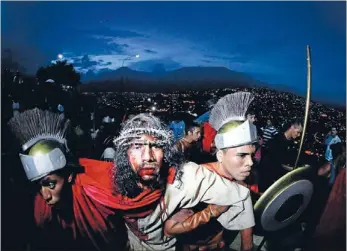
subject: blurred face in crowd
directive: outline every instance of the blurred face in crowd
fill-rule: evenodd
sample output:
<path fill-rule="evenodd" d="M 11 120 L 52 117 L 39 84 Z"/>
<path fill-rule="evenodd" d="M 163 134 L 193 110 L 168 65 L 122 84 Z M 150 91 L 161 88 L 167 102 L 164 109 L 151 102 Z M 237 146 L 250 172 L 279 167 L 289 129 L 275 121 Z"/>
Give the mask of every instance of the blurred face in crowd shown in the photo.
<path fill-rule="evenodd" d="M 193 142 L 197 142 L 201 137 L 201 131 L 200 127 L 194 127 L 192 130 L 188 131 L 188 138 Z"/>
<path fill-rule="evenodd" d="M 71 174 L 67 177 L 63 175 L 60 175 L 56 173 L 52 173 L 52 174 L 47 175 L 38 181 L 38 184 L 40 188 L 40 193 L 45 201 L 46 201 L 48 205 L 55 206 L 59 206 L 66 202 L 67 197 L 67 193 L 71 188 L 72 174 Z"/>
<path fill-rule="evenodd" d="M 290 132 L 289 134 L 290 138 L 294 140 L 301 136 L 302 130 L 303 130 L 302 125 L 292 125 L 289 130 Z"/>
<path fill-rule="evenodd" d="M 244 146 L 230 148 L 217 151 L 217 158 L 220 164 L 223 174 L 230 178 L 240 181 L 244 180 L 250 175 L 251 169 L 253 165 L 253 157 L 255 150 L 255 145 L 246 145 Z"/>
<path fill-rule="evenodd" d="M 267 126 L 271 126 L 272 124 L 271 120 L 269 118 L 267 121 Z"/>
<path fill-rule="evenodd" d="M 156 142 L 156 138 L 150 135 L 142 135 L 139 139 L 135 139 L 132 144 L 128 150 L 128 154 L 129 162 L 133 171 L 138 175 L 141 180 L 141 182 L 148 183 L 156 182 L 158 180 L 160 169 L 163 164 L 163 159 L 164 155 L 163 150 Z"/>
<path fill-rule="evenodd" d="M 332 128 L 331 133 L 332 136 L 336 136 L 337 134 L 337 129 L 336 128 Z"/>
<path fill-rule="evenodd" d="M 247 118 L 251 123 L 254 123 L 256 120 L 256 116 L 253 114 L 249 114 L 248 113 Z"/>

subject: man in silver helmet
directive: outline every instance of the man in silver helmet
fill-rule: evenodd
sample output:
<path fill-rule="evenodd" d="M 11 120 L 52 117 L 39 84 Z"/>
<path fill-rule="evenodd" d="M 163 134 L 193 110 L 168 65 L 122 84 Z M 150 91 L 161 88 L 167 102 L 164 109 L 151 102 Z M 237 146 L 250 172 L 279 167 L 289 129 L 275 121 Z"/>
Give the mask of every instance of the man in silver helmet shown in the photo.
<path fill-rule="evenodd" d="M 229 229 L 238 228 L 238 218 L 244 210 L 244 202 L 249 196 L 249 189 L 232 182 L 205 168 L 191 162 L 183 164 L 181 154 L 175 146 L 173 135 L 159 119 L 149 114 L 140 114 L 125 122 L 118 138 L 114 140 L 116 152 L 115 163 L 113 173 L 115 193 L 123 197 L 120 201 L 123 206 L 124 217 L 128 231 L 130 245 L 133 250 L 175 250 L 176 238 L 169 235 L 164 236 L 164 222 L 180 208 L 190 208 L 195 206 L 199 203 L 211 204 L 205 212 L 204 217 L 210 218 L 214 217 Z M 185 230 L 195 228 L 194 219 L 190 218 L 185 223 Z M 248 215 L 249 224 L 254 224 L 254 215 Z"/>
<path fill-rule="evenodd" d="M 34 215 L 35 230 L 32 237 L 34 249 L 43 250 L 110 250 L 117 246 L 119 250 L 124 250 L 126 246 L 125 225 L 118 211 L 112 207 L 112 188 L 109 175 L 112 163 L 88 159 L 74 159 L 67 146 L 66 133 L 70 122 L 65 120 L 58 114 L 35 109 L 23 112 L 9 121 L 9 125 L 15 135 L 21 143 L 22 151 L 19 155 L 26 175 L 36 190 L 34 201 Z"/>
<path fill-rule="evenodd" d="M 250 174 L 253 163 L 252 159 L 255 149 L 254 145 L 257 141 L 257 135 L 255 126 L 245 117 L 248 108 L 253 99 L 252 94 L 245 92 L 240 92 L 227 95 L 219 100 L 211 111 L 209 122 L 217 132 L 215 139 L 217 151 L 216 153 L 217 161 L 200 165 L 231 181 L 247 186 L 244 181 Z M 241 230 L 241 250 L 252 250 L 253 246 L 253 235 L 252 228 L 255 223 L 251 220 L 253 217 L 253 208 L 250 196 L 244 202 L 244 209 L 239 217 L 233 218 L 234 224 L 233 228 L 224 227 L 223 221 L 217 222 L 216 217 L 206 218 L 198 215 L 204 215 L 204 211 L 209 209 L 204 205 L 199 205 L 190 209 L 183 209 L 178 212 L 165 223 L 165 233 L 176 236 L 183 246 L 183 250 L 194 250 L 198 248 L 201 250 L 225 250 L 225 243 L 223 239 L 223 228 L 234 230 Z M 196 224 L 197 228 L 190 232 L 183 230 L 185 220 L 194 217 L 200 220 L 200 224 Z"/>

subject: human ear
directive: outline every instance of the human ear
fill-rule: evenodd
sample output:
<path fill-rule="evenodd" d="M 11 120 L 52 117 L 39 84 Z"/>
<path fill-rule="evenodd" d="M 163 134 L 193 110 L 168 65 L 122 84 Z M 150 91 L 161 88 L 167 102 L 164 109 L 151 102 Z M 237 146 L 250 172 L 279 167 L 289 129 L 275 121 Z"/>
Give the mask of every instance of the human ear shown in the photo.
<path fill-rule="evenodd" d="M 68 183 L 71 183 L 73 179 L 73 173 L 71 173 L 68 178 Z"/>
<path fill-rule="evenodd" d="M 221 163 L 223 162 L 223 158 L 224 154 L 222 150 L 218 150 L 216 154 L 217 161 Z"/>

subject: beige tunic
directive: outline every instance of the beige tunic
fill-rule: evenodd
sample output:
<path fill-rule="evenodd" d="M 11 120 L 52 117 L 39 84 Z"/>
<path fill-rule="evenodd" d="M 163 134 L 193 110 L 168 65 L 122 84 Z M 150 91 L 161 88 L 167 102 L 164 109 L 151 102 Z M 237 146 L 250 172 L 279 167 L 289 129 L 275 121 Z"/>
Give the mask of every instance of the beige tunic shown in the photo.
<path fill-rule="evenodd" d="M 218 219 L 224 228 L 231 230 L 239 230 L 249 228 L 255 225 L 253 210 L 249 189 L 236 183 L 223 178 L 217 174 L 192 162 L 183 165 L 183 174 L 181 178 L 182 182 L 177 180 L 172 184 L 168 184 L 166 190 L 165 195 L 154 211 L 146 217 L 135 220 L 137 229 L 135 234 L 128 228 L 128 232 L 130 243 L 132 250 L 140 251 L 151 250 L 175 250 L 176 239 L 166 237 L 163 233 L 164 221 L 174 213 L 177 208 L 191 208 L 202 202 L 209 204 L 226 205 L 231 205 L 228 211 L 222 214 Z"/>

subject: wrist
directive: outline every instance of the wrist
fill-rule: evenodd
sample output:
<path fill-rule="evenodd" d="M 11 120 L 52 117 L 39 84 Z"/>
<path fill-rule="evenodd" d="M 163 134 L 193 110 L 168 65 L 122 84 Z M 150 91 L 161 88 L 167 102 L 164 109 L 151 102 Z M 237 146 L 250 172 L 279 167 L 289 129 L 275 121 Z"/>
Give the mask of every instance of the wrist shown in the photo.
<path fill-rule="evenodd" d="M 208 206 L 209 209 L 210 217 L 217 217 L 218 215 L 218 211 L 211 205 Z"/>
<path fill-rule="evenodd" d="M 253 246 L 254 248 L 253 244 L 250 244 L 246 245 L 241 245 L 241 251 L 248 251 L 253 250 Z"/>

